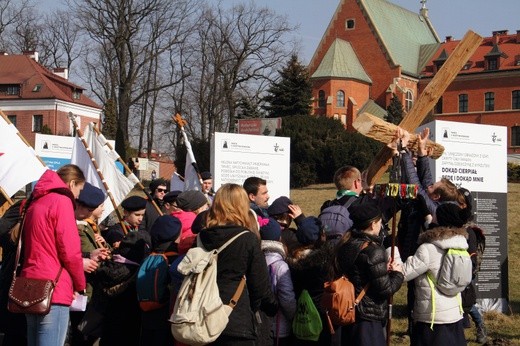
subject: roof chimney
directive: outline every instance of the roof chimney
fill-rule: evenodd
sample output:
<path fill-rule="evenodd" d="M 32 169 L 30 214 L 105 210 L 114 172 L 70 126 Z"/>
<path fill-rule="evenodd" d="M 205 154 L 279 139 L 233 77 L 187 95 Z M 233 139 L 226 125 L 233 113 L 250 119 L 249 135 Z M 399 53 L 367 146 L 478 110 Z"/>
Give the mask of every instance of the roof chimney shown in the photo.
<path fill-rule="evenodd" d="M 39 61 L 39 56 L 37 51 L 25 51 L 24 50 L 23 55 L 27 55 L 28 56 L 37 62 Z"/>
<path fill-rule="evenodd" d="M 492 34 L 493 35 L 492 40 L 493 45 L 496 45 L 500 43 L 500 36 L 505 35 L 507 35 L 508 31 L 509 30 L 496 30 L 498 31 L 493 31 Z"/>
<path fill-rule="evenodd" d="M 446 36 L 445 38 L 445 42 L 451 42 L 452 40 L 452 36 Z"/>
<path fill-rule="evenodd" d="M 516 43 L 520 43 L 520 30 L 517 30 L 516 35 Z"/>
<path fill-rule="evenodd" d="M 68 69 L 66 68 L 54 68 L 53 71 L 54 74 L 68 80 Z"/>

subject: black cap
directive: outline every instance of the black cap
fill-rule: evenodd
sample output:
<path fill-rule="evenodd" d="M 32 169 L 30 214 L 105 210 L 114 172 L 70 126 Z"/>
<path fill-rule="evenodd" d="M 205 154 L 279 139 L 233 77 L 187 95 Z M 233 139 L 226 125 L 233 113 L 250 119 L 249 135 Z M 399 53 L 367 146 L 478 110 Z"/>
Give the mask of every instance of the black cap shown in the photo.
<path fill-rule="evenodd" d="M 377 220 L 382 218 L 382 214 L 378 206 L 373 203 L 365 203 L 361 204 L 353 205 L 348 208 L 350 214 L 349 216 L 353 223 L 354 228 L 360 231 L 367 229 L 370 225 L 370 223 Z"/>
<path fill-rule="evenodd" d="M 84 186 L 80 193 L 78 199 L 77 197 L 77 202 L 89 208 L 96 208 L 104 202 L 105 196 L 102 190 L 95 186 L 87 182 L 85 182 Z"/>
<path fill-rule="evenodd" d="M 163 200 L 166 203 L 171 203 L 169 204 L 176 202 L 177 196 L 183 192 L 179 190 L 174 190 L 176 191 L 171 191 L 164 195 Z"/>
<path fill-rule="evenodd" d="M 466 222 L 461 215 L 463 210 L 455 203 L 448 202 L 440 205 L 436 208 L 436 213 L 437 223 L 439 226 L 450 227 L 455 227 L 459 228 L 463 226 Z"/>
<path fill-rule="evenodd" d="M 159 245 L 163 243 L 171 241 L 175 241 L 179 235 L 181 231 L 182 226 L 181 222 L 178 218 L 171 215 L 162 215 L 157 218 L 153 224 L 151 228 L 150 232 L 153 248 L 155 248 Z"/>
<path fill-rule="evenodd" d="M 147 201 L 145 198 L 138 196 L 134 195 L 127 198 L 121 203 L 121 206 L 127 211 L 136 211 L 141 210 L 146 208 L 146 205 Z"/>
<path fill-rule="evenodd" d="M 288 205 L 293 204 L 292 202 L 289 198 L 285 196 L 281 196 L 274 200 L 272 204 L 267 209 L 269 216 L 284 214 L 289 212 L 289 210 Z"/>

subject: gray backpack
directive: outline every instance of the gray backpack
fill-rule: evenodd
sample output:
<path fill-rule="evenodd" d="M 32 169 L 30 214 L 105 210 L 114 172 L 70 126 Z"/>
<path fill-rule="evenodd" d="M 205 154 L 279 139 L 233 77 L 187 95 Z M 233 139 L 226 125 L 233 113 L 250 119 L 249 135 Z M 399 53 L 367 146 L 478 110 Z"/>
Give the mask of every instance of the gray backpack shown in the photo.
<path fill-rule="evenodd" d="M 454 296 L 461 292 L 471 283 L 472 277 L 472 264 L 470 255 L 466 249 L 448 248 L 443 256 L 442 262 L 436 280 L 430 272 L 427 273 L 428 279 L 432 281 L 440 292 L 448 296 Z"/>

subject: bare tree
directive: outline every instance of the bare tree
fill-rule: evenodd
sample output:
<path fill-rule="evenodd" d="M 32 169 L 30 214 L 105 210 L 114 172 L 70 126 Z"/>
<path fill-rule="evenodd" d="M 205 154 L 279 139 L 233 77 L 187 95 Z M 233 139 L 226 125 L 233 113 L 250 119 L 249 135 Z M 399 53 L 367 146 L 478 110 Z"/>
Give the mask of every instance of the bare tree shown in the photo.
<path fill-rule="evenodd" d="M 116 149 L 122 157 L 126 158 L 126 150 L 129 144 L 129 127 L 132 107 L 141 102 L 145 94 L 169 87 L 178 82 L 174 80 L 163 80 L 161 84 L 154 84 L 150 87 L 144 83 L 139 84 L 138 79 L 143 77 L 143 73 L 154 59 L 161 61 L 161 57 L 169 52 L 175 44 L 183 41 L 185 36 L 189 33 L 189 26 L 184 25 L 184 20 L 196 6 L 191 5 L 191 0 L 176 1 L 174 5 L 168 0 L 73 0 L 77 15 L 92 42 L 94 54 L 88 55 L 92 59 L 86 65 L 89 69 L 88 75 L 95 77 L 94 81 L 111 83 L 100 87 L 103 92 L 96 92 L 102 101 L 107 100 L 107 96 L 116 101 L 117 107 L 117 118 Z M 91 68 L 104 70 L 92 72 Z M 98 85 L 93 85 L 93 89 L 97 89 Z M 105 65 L 98 65 L 101 61 Z"/>
<path fill-rule="evenodd" d="M 10 40 L 11 36 L 10 29 L 15 27 L 19 25 L 23 22 L 24 17 L 26 17 L 26 12 L 30 10 L 33 6 L 29 0 L 0 0 L 0 50 L 11 51 L 7 48 L 11 47 L 11 42 Z"/>
<path fill-rule="evenodd" d="M 205 6 L 201 11 L 196 30 L 191 38 L 194 52 L 191 56 L 194 71 L 191 78 L 186 81 L 186 92 L 183 97 L 184 103 L 184 114 L 191 124 L 197 124 L 198 128 L 189 128 L 193 137 L 199 137 L 208 142 L 215 131 L 227 132 L 233 130 L 236 110 L 241 94 L 251 93 L 254 89 L 258 96 L 267 85 L 263 81 L 270 79 L 275 71 L 292 53 L 289 35 L 295 29 L 289 25 L 286 17 L 278 15 L 268 8 L 257 7 L 252 1 L 247 4 L 240 4 L 227 9 L 220 3 L 214 6 Z"/>
<path fill-rule="evenodd" d="M 73 62 L 77 60 L 82 55 L 84 50 L 84 46 L 80 41 L 80 27 L 74 22 L 74 14 L 69 10 L 60 10 L 44 15 L 40 46 L 41 58 L 40 62 L 47 67 L 61 67 L 71 70 Z"/>

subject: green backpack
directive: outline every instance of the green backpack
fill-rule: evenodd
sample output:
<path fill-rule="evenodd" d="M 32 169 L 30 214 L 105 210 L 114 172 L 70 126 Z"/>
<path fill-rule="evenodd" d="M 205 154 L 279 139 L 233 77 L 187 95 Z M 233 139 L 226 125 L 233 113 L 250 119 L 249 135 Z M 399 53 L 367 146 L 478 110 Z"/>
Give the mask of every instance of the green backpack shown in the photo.
<path fill-rule="evenodd" d="M 320 315 L 314 303 L 307 290 L 304 288 L 299 297 L 297 303 L 297 308 L 292 325 L 293 333 L 297 339 L 303 340 L 318 341 L 320 335 L 323 327 Z"/>

